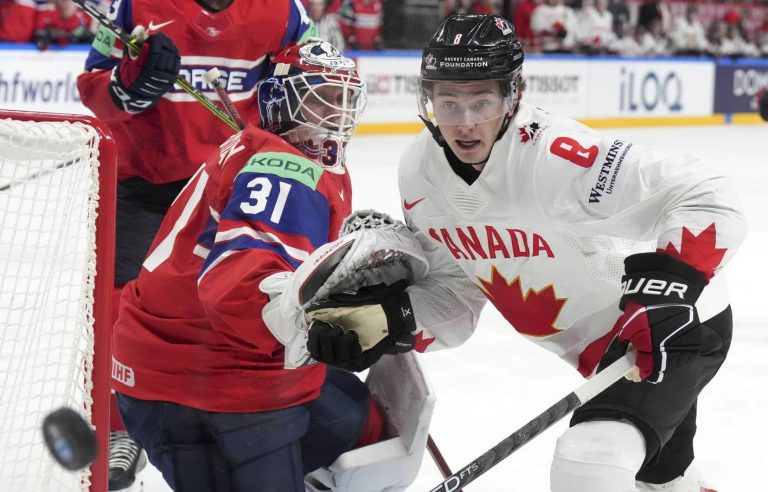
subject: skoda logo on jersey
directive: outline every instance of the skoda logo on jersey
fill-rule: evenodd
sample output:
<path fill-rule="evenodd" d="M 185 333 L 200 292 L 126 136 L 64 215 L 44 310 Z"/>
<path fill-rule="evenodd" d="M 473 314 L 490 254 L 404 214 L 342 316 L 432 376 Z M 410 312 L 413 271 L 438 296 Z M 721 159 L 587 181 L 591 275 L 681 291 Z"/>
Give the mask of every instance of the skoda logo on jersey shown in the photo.
<path fill-rule="evenodd" d="M 314 43 L 308 44 L 299 49 L 299 54 L 302 59 L 308 63 L 334 69 L 355 70 L 355 65 L 352 60 L 341 55 L 335 47 L 331 44 L 326 42 Z"/>

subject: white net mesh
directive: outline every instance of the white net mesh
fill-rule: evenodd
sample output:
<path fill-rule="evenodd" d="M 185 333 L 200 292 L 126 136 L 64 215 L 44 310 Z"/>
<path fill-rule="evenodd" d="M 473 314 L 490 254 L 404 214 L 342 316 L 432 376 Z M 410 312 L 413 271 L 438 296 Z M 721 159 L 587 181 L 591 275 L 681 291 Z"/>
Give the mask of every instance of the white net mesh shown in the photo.
<path fill-rule="evenodd" d="M 56 464 L 45 449 L 40 425 L 46 414 L 64 405 L 73 408 L 90 420 L 92 405 L 91 394 L 93 358 L 93 291 L 95 271 L 95 217 L 98 200 L 98 136 L 93 128 L 79 123 L 57 122 L 30 122 L 0 119 L 0 323 L 0 490 L 5 491 L 55 491 L 88 490 L 88 472 L 71 473 Z"/>

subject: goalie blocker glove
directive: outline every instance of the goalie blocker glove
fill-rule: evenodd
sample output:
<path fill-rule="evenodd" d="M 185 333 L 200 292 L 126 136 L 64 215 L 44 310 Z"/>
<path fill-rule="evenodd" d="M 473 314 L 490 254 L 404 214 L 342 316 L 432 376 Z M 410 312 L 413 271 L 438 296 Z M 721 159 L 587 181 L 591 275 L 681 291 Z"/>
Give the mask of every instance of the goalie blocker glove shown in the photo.
<path fill-rule="evenodd" d="M 307 346 L 309 352 L 314 359 L 349 371 L 363 371 L 375 363 L 382 355 L 402 353 L 412 350 L 415 340 L 413 333 L 416 328 L 413 311 L 409 297 L 405 290 L 408 285 L 407 280 L 400 280 L 390 285 L 382 284 L 363 287 L 355 293 L 343 293 L 335 294 L 306 310 L 312 320 L 309 327 Z"/>
<path fill-rule="evenodd" d="M 139 113 L 153 106 L 174 84 L 179 72 L 181 60 L 178 49 L 169 37 L 162 33 L 157 33 L 150 36 L 142 45 L 138 55 L 132 55 L 126 46 L 126 52 L 121 61 L 113 70 L 109 86 L 109 93 L 117 107 L 129 113 Z"/>
<path fill-rule="evenodd" d="M 687 365 L 694 361 L 700 350 L 702 339 L 695 303 L 707 282 L 703 274 L 683 261 L 662 253 L 640 253 L 625 258 L 625 274 L 622 278 L 623 295 L 619 306 L 624 312 L 617 322 L 619 332 L 613 344 L 619 344 L 624 353 L 630 343 L 637 352 L 636 364 L 640 372 L 640 378 L 651 383 L 659 383 L 676 369 Z"/>

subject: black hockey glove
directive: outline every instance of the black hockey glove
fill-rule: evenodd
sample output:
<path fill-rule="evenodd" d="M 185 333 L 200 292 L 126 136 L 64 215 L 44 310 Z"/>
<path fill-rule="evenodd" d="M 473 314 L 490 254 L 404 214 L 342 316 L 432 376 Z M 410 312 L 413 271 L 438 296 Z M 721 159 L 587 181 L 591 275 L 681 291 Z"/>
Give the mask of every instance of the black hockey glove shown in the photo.
<path fill-rule="evenodd" d="M 130 55 L 128 48 L 120 64 L 113 69 L 109 89 L 110 94 L 117 107 L 129 113 L 139 113 L 154 105 L 167 91 L 171 89 L 179 73 L 181 60 L 177 47 L 164 33 L 157 33 L 150 36 L 142 45 L 138 55 Z"/>
<path fill-rule="evenodd" d="M 414 316 L 409 297 L 405 290 L 408 284 L 406 280 L 401 280 L 390 285 L 382 284 L 364 287 L 355 293 L 343 293 L 334 295 L 307 311 L 312 319 L 309 327 L 307 347 L 310 354 L 316 360 L 350 371 L 362 371 L 370 367 L 385 353 L 393 354 L 406 352 L 413 349 L 415 339 L 413 333 L 416 328 Z"/>
<path fill-rule="evenodd" d="M 619 306 L 624 312 L 617 322 L 620 331 L 607 353 L 614 355 L 625 352 L 630 343 L 637 352 L 636 364 L 640 371 L 640 378 L 650 383 L 660 383 L 668 373 L 691 363 L 699 353 L 702 340 L 697 311 L 694 305 L 707 282 L 703 274 L 685 262 L 663 253 L 640 253 L 625 258 L 625 274 L 622 278 L 623 295 Z"/>

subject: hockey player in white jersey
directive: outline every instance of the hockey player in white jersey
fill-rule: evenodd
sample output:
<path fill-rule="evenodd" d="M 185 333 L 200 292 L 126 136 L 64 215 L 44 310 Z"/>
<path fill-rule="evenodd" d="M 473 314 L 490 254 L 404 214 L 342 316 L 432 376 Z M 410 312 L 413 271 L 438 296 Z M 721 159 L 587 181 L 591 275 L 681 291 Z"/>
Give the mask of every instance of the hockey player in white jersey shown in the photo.
<path fill-rule="evenodd" d="M 698 394 L 717 372 L 731 344 L 732 318 L 722 270 L 744 237 L 746 225 L 737 199 L 726 177 L 703 168 L 695 159 L 644 148 L 620 137 L 606 137 L 573 120 L 555 116 L 523 102 L 523 53 L 510 22 L 499 16 L 451 16 L 439 28 L 422 54 L 419 111 L 427 127 L 404 152 L 398 172 L 405 222 L 419 240 L 429 261 L 430 273 L 393 298 L 376 299 L 386 316 L 342 327 L 316 320 L 309 329 L 309 350 L 317 360 L 348 367 L 350 357 L 365 366 L 375 362 L 377 355 L 360 347 L 356 332 L 390 332 L 381 344 L 427 351 L 458 346 L 473 334 L 482 308 L 489 300 L 520 334 L 556 354 L 586 377 L 621 356 L 631 345 L 637 353 L 638 381 L 622 380 L 574 412 L 569 429 L 558 439 L 551 468 L 552 492 L 614 492 L 656 490 L 694 492 L 706 491 L 692 464 Z M 404 325 L 397 313 L 410 308 L 415 318 Z"/>

